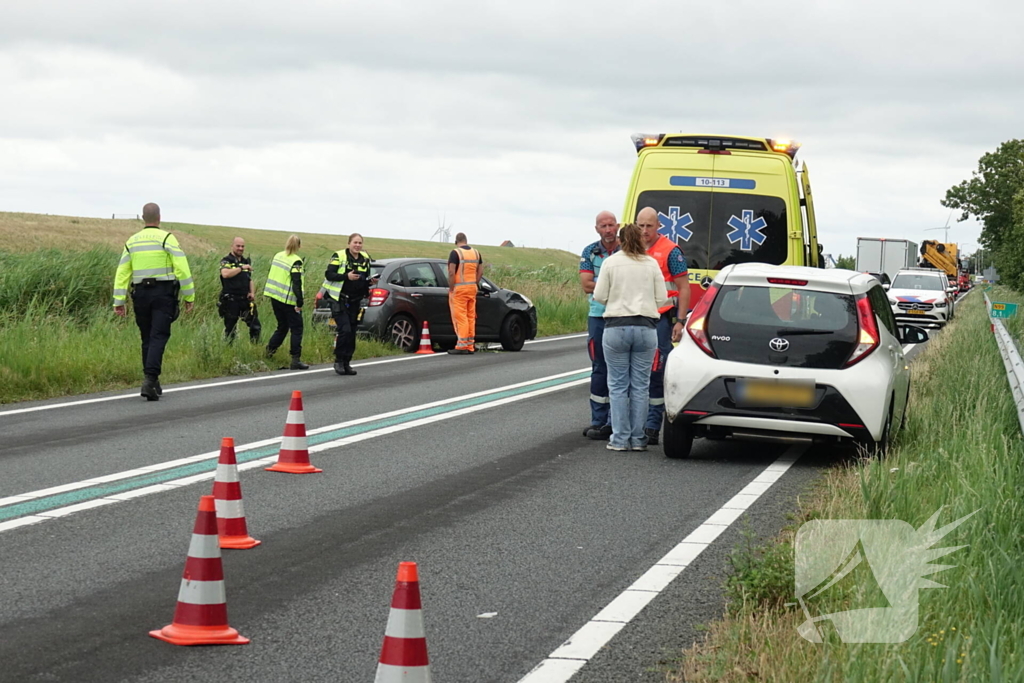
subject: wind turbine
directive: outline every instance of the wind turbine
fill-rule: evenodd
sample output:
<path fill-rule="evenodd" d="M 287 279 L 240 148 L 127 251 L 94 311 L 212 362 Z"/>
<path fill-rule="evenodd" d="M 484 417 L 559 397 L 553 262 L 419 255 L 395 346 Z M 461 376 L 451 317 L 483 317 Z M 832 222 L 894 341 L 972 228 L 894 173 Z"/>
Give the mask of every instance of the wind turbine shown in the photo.
<path fill-rule="evenodd" d="M 452 225 L 446 225 L 446 212 L 443 218 L 439 216 L 438 219 L 438 227 L 431 236 L 431 240 L 435 237 L 437 237 L 441 243 L 446 243 L 450 241 L 451 231 Z"/>
<path fill-rule="evenodd" d="M 944 238 L 943 242 L 948 244 L 948 235 L 949 223 L 955 209 L 950 211 L 950 213 L 947 219 L 945 226 L 933 228 L 926 229 L 923 231 L 944 230 Z"/>

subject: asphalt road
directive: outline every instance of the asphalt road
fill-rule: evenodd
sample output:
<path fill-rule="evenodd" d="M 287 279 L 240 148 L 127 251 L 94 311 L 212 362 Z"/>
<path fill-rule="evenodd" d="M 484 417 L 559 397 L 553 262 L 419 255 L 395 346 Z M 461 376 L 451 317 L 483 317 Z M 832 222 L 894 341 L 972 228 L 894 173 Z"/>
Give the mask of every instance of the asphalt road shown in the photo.
<path fill-rule="evenodd" d="M 168 387 L 161 401 L 149 404 L 133 392 L 7 406 L 0 412 L 0 681 L 373 681 L 399 561 L 418 562 L 434 681 L 519 681 L 777 460 L 798 458 L 739 517 L 579 671 L 571 681 L 661 681 L 660 664 L 679 654 L 722 609 L 720 586 L 729 552 L 745 532 L 766 539 L 782 528 L 798 494 L 829 465 L 852 454 L 847 450 L 697 440 L 690 460 L 668 461 L 658 446 L 645 453 L 614 453 L 580 435 L 588 420 L 585 340 L 578 336 L 530 344 L 521 353 L 481 353 L 471 357 L 413 356 L 359 364 L 357 377 L 338 377 L 328 368 Z M 235 437 L 240 463 L 275 457 L 292 390 L 303 392 L 305 420 L 319 475 L 284 475 L 250 467 L 241 474 L 249 531 L 264 544 L 252 550 L 223 551 L 230 623 L 253 642 L 239 647 L 180 648 L 149 638 L 147 632 L 171 622 L 199 496 L 208 493 L 220 437 Z"/>

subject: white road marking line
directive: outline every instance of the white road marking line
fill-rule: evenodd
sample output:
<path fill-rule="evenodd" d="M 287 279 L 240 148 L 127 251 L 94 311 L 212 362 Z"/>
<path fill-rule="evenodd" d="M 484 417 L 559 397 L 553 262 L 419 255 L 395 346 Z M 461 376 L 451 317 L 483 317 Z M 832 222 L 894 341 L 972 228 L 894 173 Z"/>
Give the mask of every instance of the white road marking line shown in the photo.
<path fill-rule="evenodd" d="M 301 377 L 307 377 L 318 373 L 333 372 L 333 368 L 329 366 L 325 368 L 312 369 L 299 375 L 285 373 L 245 378 L 180 387 L 172 387 L 164 390 L 164 395 L 187 391 L 214 388 L 252 382 Z M 137 390 L 129 393 L 90 399 L 85 399 L 41 406 L 0 411 L 0 417 L 56 409 L 134 398 L 139 398 L 139 394 Z M 431 355 L 419 355 L 411 354 L 407 356 L 362 362 L 352 366 L 358 368 L 382 364 L 411 361 L 427 358 L 445 356 L 444 352 Z M 586 337 L 586 333 L 545 338 L 524 342 L 528 345 Z"/>
<path fill-rule="evenodd" d="M 629 587 L 621 593 L 517 683 L 567 683 L 603 647 L 634 618 L 691 563 L 755 501 L 763 495 L 796 461 L 806 449 L 806 444 L 791 447 L 740 492 L 659 560 Z"/>
<path fill-rule="evenodd" d="M 320 452 L 390 434 L 524 400 L 572 387 L 589 384 L 589 377 L 556 385 L 430 416 L 315 445 L 309 448 L 310 453 Z M 126 492 L 62 507 L 0 523 L 0 533 L 18 527 L 63 517 L 73 513 L 178 488 L 200 482 L 214 479 L 216 472 L 211 471 Z M 239 464 L 238 470 L 246 470 L 273 464 L 277 461 L 277 455 Z M 210 456 L 219 457 L 219 451 Z M 30 500 L 31 496 L 18 501 Z M 195 458 L 186 458 L 191 462 Z M 465 400 L 465 396 L 457 400 Z"/>
<path fill-rule="evenodd" d="M 84 488 L 95 485 L 131 478 L 158 471 L 219 457 L 219 450 L 217 450 L 120 472 L 6 497 L 0 499 L 0 507 L 24 502 L 33 499 Z M 589 367 L 556 374 L 451 398 L 418 405 L 389 412 L 325 426 L 307 431 L 307 435 L 313 435 L 395 417 L 410 413 L 520 388 L 539 383 L 560 379 L 589 370 Z M 283 437 L 275 437 L 236 446 L 236 453 L 260 448 L 282 442 Z M 500 405 L 501 401 L 496 401 L 484 405 Z M 314 449 L 323 450 L 319 445 L 309 450 L 315 453 Z M 355 439 L 355 436 L 345 438 Z"/>

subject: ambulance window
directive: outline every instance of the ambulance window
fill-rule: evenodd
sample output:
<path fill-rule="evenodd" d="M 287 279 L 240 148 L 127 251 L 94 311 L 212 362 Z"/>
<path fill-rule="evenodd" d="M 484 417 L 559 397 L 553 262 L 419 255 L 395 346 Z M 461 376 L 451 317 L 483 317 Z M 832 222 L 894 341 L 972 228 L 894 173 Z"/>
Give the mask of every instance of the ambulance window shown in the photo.
<path fill-rule="evenodd" d="M 637 199 L 636 212 L 649 206 L 659 212 L 659 220 L 662 226 L 660 232 L 673 239 L 683 252 L 690 269 L 708 269 L 708 237 L 713 193 L 705 191 L 651 190 L 642 192 Z"/>
<path fill-rule="evenodd" d="M 708 269 L 717 270 L 736 263 L 754 262 L 778 265 L 784 263 L 788 256 L 787 231 L 787 210 L 785 201 L 781 198 L 772 196 L 721 192 L 714 192 L 709 245 Z"/>

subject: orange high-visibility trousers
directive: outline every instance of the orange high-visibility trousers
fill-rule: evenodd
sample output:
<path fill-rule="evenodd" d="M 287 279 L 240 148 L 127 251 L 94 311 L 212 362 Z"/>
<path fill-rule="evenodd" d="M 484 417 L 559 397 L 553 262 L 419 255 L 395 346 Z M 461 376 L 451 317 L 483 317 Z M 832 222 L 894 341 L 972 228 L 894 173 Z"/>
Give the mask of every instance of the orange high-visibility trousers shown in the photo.
<path fill-rule="evenodd" d="M 449 302 L 453 323 L 457 337 L 456 349 L 474 351 L 476 316 L 476 300 L 477 288 L 476 283 L 463 285 L 457 285 L 449 292 Z"/>

